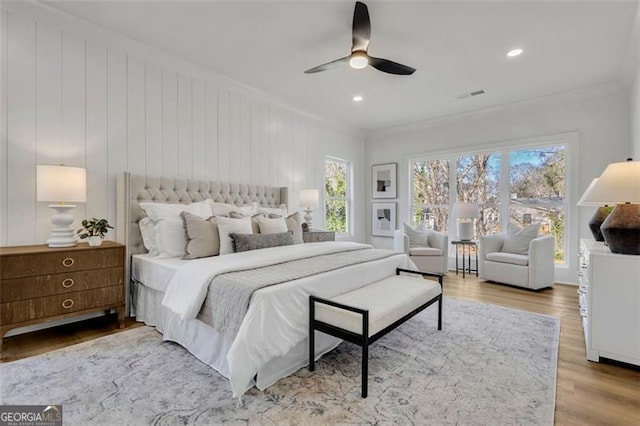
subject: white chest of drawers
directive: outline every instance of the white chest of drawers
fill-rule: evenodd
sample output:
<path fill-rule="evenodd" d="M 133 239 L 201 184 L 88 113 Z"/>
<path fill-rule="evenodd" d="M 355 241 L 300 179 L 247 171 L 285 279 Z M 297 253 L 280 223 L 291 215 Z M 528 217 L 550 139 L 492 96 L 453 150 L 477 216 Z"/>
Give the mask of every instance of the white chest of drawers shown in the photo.
<path fill-rule="evenodd" d="M 632 364 L 640 365 L 640 256 L 613 254 L 604 243 L 583 239 L 580 245 L 579 300 L 586 345 L 587 359 L 597 362 L 602 357 Z"/>

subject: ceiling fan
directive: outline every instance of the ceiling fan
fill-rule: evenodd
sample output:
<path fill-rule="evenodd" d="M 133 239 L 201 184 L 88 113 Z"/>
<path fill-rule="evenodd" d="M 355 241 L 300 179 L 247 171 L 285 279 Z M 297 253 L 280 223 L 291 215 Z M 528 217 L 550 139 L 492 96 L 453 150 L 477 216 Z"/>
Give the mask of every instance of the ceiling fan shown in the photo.
<path fill-rule="evenodd" d="M 352 35 L 352 46 L 350 55 L 315 67 L 303 72 L 307 74 L 315 73 L 328 70 L 346 62 L 354 69 L 361 69 L 369 65 L 378 70 L 387 73 L 399 75 L 412 75 L 417 69 L 385 59 L 370 56 L 367 52 L 370 40 L 371 32 L 371 28 L 370 19 L 367 6 L 363 3 L 357 0 L 354 11 Z"/>

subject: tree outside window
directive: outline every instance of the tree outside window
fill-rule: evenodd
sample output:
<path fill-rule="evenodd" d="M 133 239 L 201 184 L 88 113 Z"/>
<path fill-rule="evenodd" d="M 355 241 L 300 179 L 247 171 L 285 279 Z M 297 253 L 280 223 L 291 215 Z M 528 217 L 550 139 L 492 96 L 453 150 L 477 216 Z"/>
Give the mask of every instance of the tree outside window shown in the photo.
<path fill-rule="evenodd" d="M 325 214 L 326 228 L 337 233 L 348 233 L 351 229 L 349 221 L 350 205 L 350 190 L 349 186 L 350 178 L 350 163 L 345 161 L 331 158 L 327 158 L 325 165 Z"/>

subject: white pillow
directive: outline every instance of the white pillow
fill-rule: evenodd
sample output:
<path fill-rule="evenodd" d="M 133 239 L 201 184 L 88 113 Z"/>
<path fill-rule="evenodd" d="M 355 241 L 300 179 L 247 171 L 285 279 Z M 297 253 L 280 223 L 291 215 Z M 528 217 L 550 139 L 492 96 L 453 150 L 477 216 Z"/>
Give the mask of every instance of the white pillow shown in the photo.
<path fill-rule="evenodd" d="M 160 257 L 181 257 L 185 255 L 186 241 L 186 235 L 183 223 L 166 220 L 162 220 L 157 222 L 154 226 L 155 233 L 154 238 L 156 247 L 152 255 Z"/>
<path fill-rule="evenodd" d="M 155 202 L 141 202 L 139 205 L 153 222 L 157 222 L 163 220 L 169 220 L 179 222 L 183 222 L 179 215 L 183 210 L 205 219 L 213 215 L 208 199 L 203 201 L 187 204 L 153 203 Z"/>
<path fill-rule="evenodd" d="M 240 213 L 245 216 L 252 216 L 256 214 L 256 208 L 253 204 L 244 206 L 237 206 L 233 204 L 230 204 L 215 202 L 209 199 L 210 208 L 213 215 L 218 216 L 228 216 L 232 211 Z"/>
<path fill-rule="evenodd" d="M 408 236 L 409 240 L 409 244 L 410 248 L 419 247 L 429 247 L 428 240 L 428 233 L 423 229 L 419 228 L 415 229 L 406 223 L 404 223 L 404 233 Z"/>
<path fill-rule="evenodd" d="M 516 229 L 510 227 L 503 244 L 502 252 L 515 254 L 528 255 L 529 249 L 529 244 L 531 240 L 535 239 L 538 235 L 540 224 L 532 224 L 516 231 Z"/>
<path fill-rule="evenodd" d="M 232 240 L 229 235 L 231 233 L 252 234 L 252 224 L 251 217 L 238 218 L 216 217 L 220 239 L 220 255 L 230 254 L 234 252 Z"/>
<path fill-rule="evenodd" d="M 286 218 L 288 213 L 286 207 L 278 208 L 273 208 L 257 206 L 257 212 L 259 213 L 263 213 L 268 216 L 270 214 L 276 215 Z"/>
<path fill-rule="evenodd" d="M 284 217 L 277 218 L 273 218 L 257 217 L 257 221 L 259 225 L 260 233 L 263 234 L 269 234 L 286 232 L 288 231 L 287 224 Z"/>
<path fill-rule="evenodd" d="M 158 253 L 156 247 L 155 236 L 155 232 L 154 225 L 150 218 L 145 217 L 139 221 L 139 226 L 143 242 L 143 244 L 149 253 L 153 256 L 157 256 Z"/>

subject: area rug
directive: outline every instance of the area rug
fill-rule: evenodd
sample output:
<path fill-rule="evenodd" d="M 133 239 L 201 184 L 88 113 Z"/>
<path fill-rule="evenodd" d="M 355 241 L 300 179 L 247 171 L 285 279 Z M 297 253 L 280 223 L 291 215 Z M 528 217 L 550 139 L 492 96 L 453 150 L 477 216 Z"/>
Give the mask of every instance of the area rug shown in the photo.
<path fill-rule="evenodd" d="M 254 388 L 243 397 L 243 405 L 238 407 L 226 379 L 197 360 L 179 345 L 162 341 L 162 336 L 151 327 L 141 327 L 15 362 L 0 364 L 2 404 L 63 404 L 64 425 L 205 425 L 222 423 L 268 425 L 345 424 L 377 424 L 552 425 L 554 416 L 556 372 L 560 322 L 557 318 L 502 307 L 447 298 L 444 302 L 443 331 L 436 331 L 436 306 L 424 311 L 370 347 L 369 397 L 360 398 L 360 347 L 345 343 L 321 358 L 313 374 L 304 368 L 262 392 Z"/>

